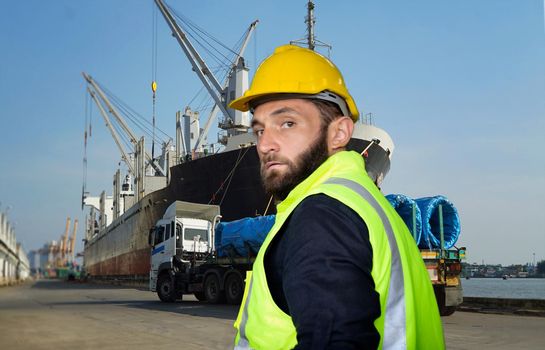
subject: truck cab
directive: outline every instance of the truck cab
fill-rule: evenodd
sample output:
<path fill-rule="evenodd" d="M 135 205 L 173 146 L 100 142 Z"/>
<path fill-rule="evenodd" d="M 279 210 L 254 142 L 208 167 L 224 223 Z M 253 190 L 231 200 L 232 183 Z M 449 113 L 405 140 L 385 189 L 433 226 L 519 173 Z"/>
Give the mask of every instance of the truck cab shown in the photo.
<path fill-rule="evenodd" d="M 188 274 L 191 269 L 203 261 L 214 252 L 214 231 L 215 223 L 220 219 L 219 207 L 207 205 L 176 201 L 169 206 L 162 217 L 149 231 L 149 242 L 151 249 L 149 289 L 157 294 L 162 301 L 172 302 L 181 297 L 186 292 L 182 281 L 176 280 L 176 273 Z"/>

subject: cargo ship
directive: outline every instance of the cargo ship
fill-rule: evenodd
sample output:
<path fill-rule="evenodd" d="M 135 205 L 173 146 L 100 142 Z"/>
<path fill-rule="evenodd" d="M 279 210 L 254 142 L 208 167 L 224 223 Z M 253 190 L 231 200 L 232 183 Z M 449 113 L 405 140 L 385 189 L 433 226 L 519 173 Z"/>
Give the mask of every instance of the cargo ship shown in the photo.
<path fill-rule="evenodd" d="M 112 196 L 103 192 L 99 197 L 92 197 L 83 190 L 82 205 L 89 208 L 86 220 L 86 232 L 84 242 L 84 268 L 87 276 L 96 279 L 139 280 L 144 281 L 148 279 L 150 263 L 149 232 L 171 203 L 177 200 L 205 204 L 218 204 L 221 209 L 222 221 L 231 221 L 246 217 L 275 214 L 275 205 L 271 197 L 266 194 L 260 181 L 260 164 L 256 150 L 254 136 L 248 131 L 250 116 L 246 113 L 230 110 L 227 106 L 231 100 L 241 95 L 248 86 L 248 70 L 245 66 L 242 54 L 246 43 L 257 21 L 249 27 L 245 42 L 232 63 L 230 72 L 224 84 L 219 84 L 178 23 L 172 10 L 161 0 L 154 0 L 157 6 L 202 83 L 212 96 L 216 104 L 213 109 L 223 113 L 224 121 L 219 123 L 226 132 L 221 142 L 225 145 L 221 152 L 204 148 L 201 144 L 210 123 L 201 131 L 198 121 L 198 115 L 187 109 L 182 117 L 178 117 L 175 149 L 170 145 L 163 146 L 163 154 L 156 158 L 146 152 L 143 138 L 138 139 L 127 126 L 119 112 L 108 98 L 103 88 L 88 75 L 84 73 L 90 95 L 98 107 L 119 149 L 128 169 L 128 173 L 123 179 L 119 169 L 114 176 Z M 365 159 L 367 172 L 379 186 L 390 167 L 390 161 L 394 147 L 393 141 L 386 132 L 368 122 L 357 122 L 348 149 L 358 151 Z M 314 35 L 314 4 L 308 0 L 306 24 L 308 35 L 305 45 L 314 50 L 316 42 Z M 123 150 L 118 133 L 121 129 L 125 130 L 134 147 L 134 153 Z M 116 129 L 110 126 L 117 121 L 121 127 Z"/>

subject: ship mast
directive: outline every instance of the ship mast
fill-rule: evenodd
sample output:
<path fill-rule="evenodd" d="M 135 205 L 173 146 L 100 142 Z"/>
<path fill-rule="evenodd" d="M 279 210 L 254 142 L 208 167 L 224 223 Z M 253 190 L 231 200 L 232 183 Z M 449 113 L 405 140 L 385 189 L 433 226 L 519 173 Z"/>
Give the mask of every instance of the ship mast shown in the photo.
<path fill-rule="evenodd" d="M 307 4 L 307 16 L 305 17 L 305 21 L 307 28 L 307 37 L 293 41 L 290 41 L 290 45 L 291 44 L 306 46 L 311 50 L 315 50 L 316 47 L 324 47 L 328 49 L 328 54 L 332 47 L 328 44 L 316 39 L 315 32 L 315 25 L 316 19 L 314 15 L 315 4 L 314 4 L 313 0 L 309 0 Z"/>
<path fill-rule="evenodd" d="M 305 21 L 307 25 L 307 41 L 308 47 L 311 51 L 315 49 L 315 45 L 314 24 L 315 26 L 314 8 L 315 6 L 312 0 L 309 0 L 307 6 L 307 16 Z"/>

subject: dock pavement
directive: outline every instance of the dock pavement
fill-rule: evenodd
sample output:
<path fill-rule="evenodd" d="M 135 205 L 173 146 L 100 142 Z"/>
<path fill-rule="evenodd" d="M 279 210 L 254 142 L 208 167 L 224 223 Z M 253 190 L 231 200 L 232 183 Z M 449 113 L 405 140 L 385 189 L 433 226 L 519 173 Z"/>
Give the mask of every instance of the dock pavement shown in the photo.
<path fill-rule="evenodd" d="M 172 304 L 161 303 L 155 294 L 142 289 L 52 280 L 40 280 L 17 286 L 0 288 L 0 348 L 5 349 L 91 349 L 95 350 L 120 349 L 231 349 L 234 333 L 232 324 L 239 306 L 221 305 L 210 305 L 196 301 L 194 297 L 186 297 L 183 301 Z M 489 314 L 470 312 L 457 312 L 450 316 L 442 318 L 448 349 L 545 349 L 545 317 Z"/>

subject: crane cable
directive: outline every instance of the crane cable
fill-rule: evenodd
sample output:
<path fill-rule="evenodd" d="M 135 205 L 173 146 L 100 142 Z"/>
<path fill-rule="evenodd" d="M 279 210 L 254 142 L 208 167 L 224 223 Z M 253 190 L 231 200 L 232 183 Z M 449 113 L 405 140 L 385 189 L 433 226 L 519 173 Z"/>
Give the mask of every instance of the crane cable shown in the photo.
<path fill-rule="evenodd" d="M 152 122 L 153 126 L 152 147 L 152 158 L 154 158 L 155 137 L 156 119 L 156 93 L 157 85 L 156 81 L 157 75 L 157 7 L 153 5 L 152 24 L 152 81 L 151 85 L 152 91 Z"/>
<path fill-rule="evenodd" d="M 83 203 L 86 189 L 87 175 L 87 145 L 88 135 L 87 130 L 88 126 L 89 106 L 89 97 L 86 91 L 85 96 L 85 113 L 84 136 L 84 147 L 82 176 L 82 211 L 83 209 Z"/>
<path fill-rule="evenodd" d="M 142 116 L 126 103 L 110 91 L 105 87 L 100 84 L 99 82 L 95 81 L 96 84 L 104 91 L 105 95 L 109 98 L 111 103 L 117 108 L 120 113 L 134 124 L 138 128 L 144 132 L 148 136 L 152 136 L 152 130 L 153 124 L 147 119 Z M 168 139 L 172 139 L 169 135 L 158 127 L 154 128 Z M 157 136 L 156 135 L 155 139 L 162 142 L 166 142 L 165 140 Z"/>
<path fill-rule="evenodd" d="M 216 201 L 216 195 L 218 195 L 221 190 L 224 190 L 223 196 L 218 204 L 221 205 L 227 193 L 231 183 L 235 171 L 242 160 L 250 148 L 248 147 L 244 149 L 242 147 L 239 151 L 236 162 L 225 179 L 221 182 L 219 187 L 215 193 L 211 197 L 207 204 L 210 204 Z M 227 181 L 227 185 L 225 188 L 223 187 Z"/>

